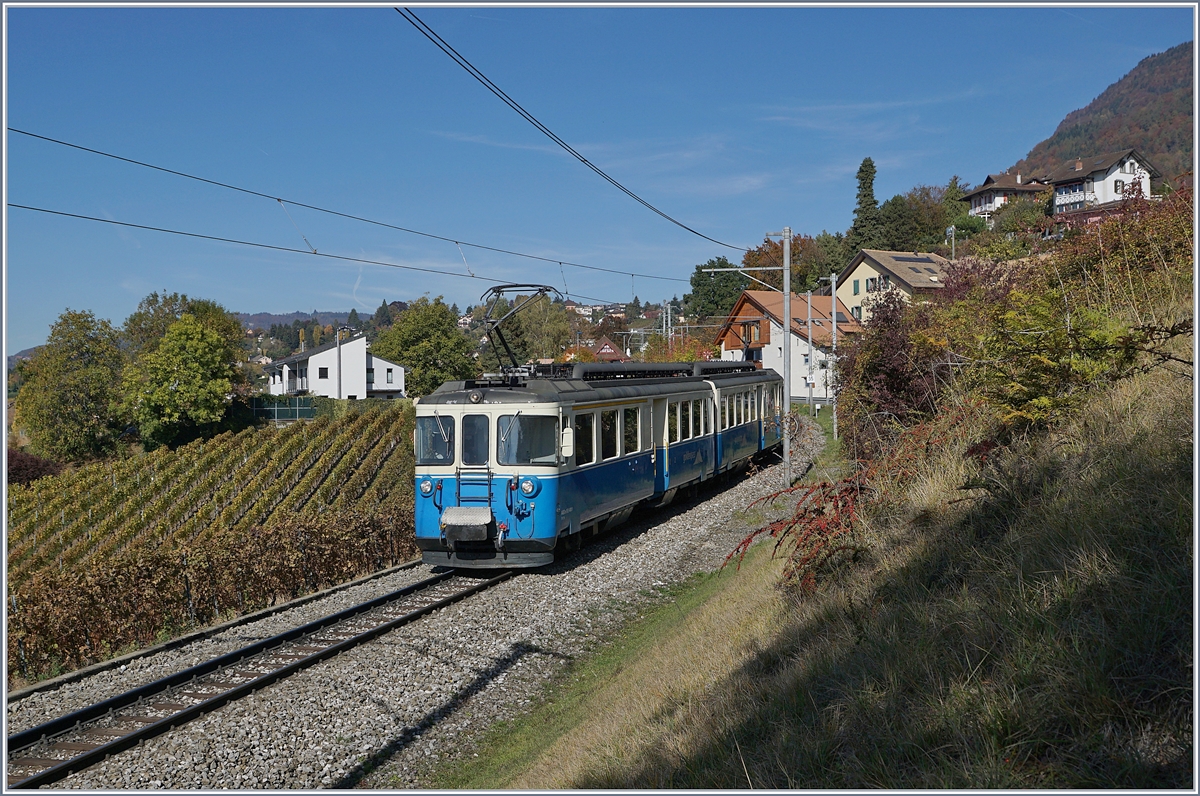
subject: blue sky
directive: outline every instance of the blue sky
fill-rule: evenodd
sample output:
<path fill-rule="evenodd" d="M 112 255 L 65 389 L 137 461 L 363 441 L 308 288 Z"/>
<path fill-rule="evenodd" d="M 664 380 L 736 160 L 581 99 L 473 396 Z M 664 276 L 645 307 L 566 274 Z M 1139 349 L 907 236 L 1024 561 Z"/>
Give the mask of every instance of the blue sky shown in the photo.
<path fill-rule="evenodd" d="M 741 254 L 692 235 L 636 204 L 561 150 L 463 71 L 391 8 L 6 8 L 6 125 L 280 197 L 467 242 L 639 274 L 631 278 L 486 252 L 280 204 L 9 133 L 5 145 L 7 202 L 290 248 L 306 248 L 302 236 L 323 253 L 449 272 L 449 276 L 240 246 L 7 208 L 5 230 L 6 354 L 40 344 L 63 309 L 88 310 L 119 325 L 149 291 L 163 289 L 215 300 L 237 312 L 375 309 L 381 301 L 439 295 L 466 307 L 491 284 L 464 275 L 547 284 L 590 299 L 657 301 L 684 293 L 695 265 L 722 254 L 737 262 Z M 1147 56 L 1194 38 L 1191 7 L 1071 7 L 1061 8 L 413 8 L 438 34 L 560 137 L 647 202 L 712 238 L 748 248 L 787 224 L 798 232 L 845 231 L 852 219 L 859 163 L 873 157 L 879 201 L 919 184 L 943 184 L 954 173 L 973 185 L 1021 158 L 1072 110 L 1081 108 Z"/>

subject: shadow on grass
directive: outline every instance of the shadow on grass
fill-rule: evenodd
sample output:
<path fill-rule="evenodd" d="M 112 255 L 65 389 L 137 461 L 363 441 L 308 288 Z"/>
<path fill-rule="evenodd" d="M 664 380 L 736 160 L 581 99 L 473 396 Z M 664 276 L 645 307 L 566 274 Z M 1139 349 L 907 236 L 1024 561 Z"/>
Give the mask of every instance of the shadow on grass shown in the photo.
<path fill-rule="evenodd" d="M 962 514 L 909 531 L 904 547 L 876 553 L 876 559 L 796 605 L 790 628 L 690 710 L 679 733 L 650 741 L 634 759 L 604 763 L 572 783 L 577 788 L 1191 788 L 1193 772 L 1192 681 L 1192 473 L 1189 420 L 1170 416 L 1168 406 L 1158 423 L 1145 422 L 1141 431 L 1082 429 L 1069 456 L 1044 440 L 1014 454 L 1003 486 Z"/>

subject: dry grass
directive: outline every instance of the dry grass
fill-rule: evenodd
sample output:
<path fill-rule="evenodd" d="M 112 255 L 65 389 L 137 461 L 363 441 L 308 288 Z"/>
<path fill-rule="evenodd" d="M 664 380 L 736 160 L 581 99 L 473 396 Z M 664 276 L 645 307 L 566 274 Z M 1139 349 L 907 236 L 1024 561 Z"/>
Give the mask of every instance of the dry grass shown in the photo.
<path fill-rule="evenodd" d="M 870 561 L 809 599 L 793 605 L 787 627 L 764 651 L 695 700 L 638 753 L 610 760 L 569 781 L 574 787 L 779 787 L 853 788 L 1188 787 L 1192 780 L 1191 492 L 1192 408 L 1190 382 L 1158 374 L 1131 379 L 1096 397 L 1078 419 L 1053 436 L 1019 440 L 981 469 L 963 462 L 969 433 L 933 452 L 902 492 L 889 497 L 865 533 L 872 540 Z M 966 493 L 957 488 L 970 476 L 989 488 Z M 968 493 L 979 499 L 950 503 Z"/>
<path fill-rule="evenodd" d="M 439 782 L 448 787 L 587 788 L 1184 788 L 1192 786 L 1193 405 L 1190 381 L 1160 371 L 1126 380 L 1094 396 L 1077 418 L 1050 434 L 1022 438 L 989 453 L 985 463 L 963 454 L 989 432 L 986 415 L 964 411 L 952 433 L 915 456 L 906 475 L 883 485 L 884 492 L 858 534 L 868 553 L 858 564 L 827 573 L 812 596 L 792 598 L 774 586 L 779 569 L 760 545 L 739 571 L 701 579 L 626 632 L 619 643 L 582 662 L 534 714 L 494 731 L 476 762 Z"/>
<path fill-rule="evenodd" d="M 782 629 L 781 594 L 774 588 L 781 567 L 759 550 L 738 575 L 728 571 L 720 588 L 691 610 L 677 605 L 662 609 L 670 626 L 662 633 L 651 633 L 649 644 L 627 639 L 626 644 L 638 647 L 638 653 L 619 668 L 592 675 L 601 679 L 588 701 L 595 709 L 587 710 L 579 723 L 554 741 L 527 770 L 506 785 L 520 789 L 568 788 L 587 772 L 621 772 L 629 759 L 651 752 L 681 761 L 689 751 L 685 739 L 676 736 L 682 721 L 711 690 L 761 652 L 761 646 Z"/>

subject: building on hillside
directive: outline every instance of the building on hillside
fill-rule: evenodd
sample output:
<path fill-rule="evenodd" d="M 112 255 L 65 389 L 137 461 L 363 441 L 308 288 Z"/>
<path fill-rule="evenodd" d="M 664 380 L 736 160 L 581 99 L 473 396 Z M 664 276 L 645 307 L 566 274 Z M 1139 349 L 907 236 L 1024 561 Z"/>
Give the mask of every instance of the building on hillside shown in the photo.
<path fill-rule="evenodd" d="M 327 397 L 348 399 L 405 397 L 405 369 L 401 365 L 376 357 L 370 353 L 365 335 L 359 334 L 341 341 L 340 345 L 335 341 L 275 361 L 263 368 L 269 379 L 269 392 L 273 395 L 288 395 L 309 394 Z"/>
<path fill-rule="evenodd" d="M 460 330 L 466 331 L 472 323 L 472 316 L 469 314 L 464 314 L 457 320 L 457 325 Z"/>
<path fill-rule="evenodd" d="M 783 296 L 781 292 L 765 290 L 746 290 L 740 295 L 717 334 L 716 341 L 721 349 L 721 359 L 727 361 L 752 361 L 762 368 L 769 368 L 783 374 Z M 796 402 L 806 402 L 811 385 L 813 402 L 828 403 L 833 395 L 831 371 L 828 366 L 832 356 L 833 330 L 833 298 L 813 295 L 811 309 L 812 327 L 808 325 L 810 309 L 806 295 L 793 294 L 791 300 L 791 394 Z M 839 300 L 836 305 L 838 344 L 843 345 L 863 329 L 851 316 L 845 305 Z"/>
<path fill-rule="evenodd" d="M 949 261 L 939 255 L 931 253 L 883 251 L 862 249 L 838 276 L 837 292 L 839 301 L 849 307 L 851 315 L 860 323 L 869 319 L 871 312 L 871 299 L 888 290 L 897 290 L 905 300 L 911 300 L 915 295 L 932 293 L 944 288 L 946 272 Z"/>
<path fill-rule="evenodd" d="M 991 217 L 1008 201 L 1023 198 L 1033 198 L 1051 187 L 1047 183 L 1034 179 L 1023 180 L 1020 173 L 1013 175 L 1006 173 L 989 175 L 981 185 L 964 195 L 961 200 L 970 203 L 968 215 L 982 217 L 991 226 Z"/>
<path fill-rule="evenodd" d="M 1161 176 L 1160 171 L 1135 149 L 1130 148 L 1092 157 L 1071 159 L 1050 173 L 1044 180 L 1054 188 L 1053 214 L 1057 216 L 1076 212 L 1102 209 L 1116 205 L 1124 200 L 1130 191 L 1148 197 L 1151 193 L 1150 180 Z"/>
<path fill-rule="evenodd" d="M 590 350 L 595 355 L 597 362 L 628 362 L 629 358 L 620 347 L 615 344 L 606 336 L 602 335 L 595 343 L 590 346 Z"/>

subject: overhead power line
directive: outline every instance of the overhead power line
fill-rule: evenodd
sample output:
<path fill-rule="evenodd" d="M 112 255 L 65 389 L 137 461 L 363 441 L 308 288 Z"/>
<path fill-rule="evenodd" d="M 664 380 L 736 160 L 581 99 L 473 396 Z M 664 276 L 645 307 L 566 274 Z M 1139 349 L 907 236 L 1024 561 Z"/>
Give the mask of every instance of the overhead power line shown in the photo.
<path fill-rule="evenodd" d="M 664 281 L 691 282 L 686 279 L 612 269 L 530 254 L 464 241 L 417 230 L 275 196 L 269 194 L 122 156 L 8 126 L 9 131 L 44 141 L 181 177 L 242 193 L 331 215 L 458 245 L 565 266 L 582 269 Z"/>
<path fill-rule="evenodd" d="M 587 159 L 548 128 L 502 90 L 444 40 L 409 9 L 393 8 L 440 49 L 490 91 L 550 139 L 598 175 L 625 194 L 661 217 L 689 232 L 713 243 L 739 251 L 747 251 L 746 247 L 729 244 L 708 236 L 692 228 L 663 212 L 627 188 Z"/>
<path fill-rule="evenodd" d="M 294 248 L 171 229 L 114 220 L 13 203 L 8 203 L 7 207 L 131 228 L 170 234 L 269 250 L 302 254 L 355 263 L 376 265 L 466 279 L 474 279 L 503 285 L 508 281 L 494 278 L 439 270 L 430 268 L 353 257 L 308 249 Z M 574 296 L 605 304 L 621 303 L 573 292 Z"/>

